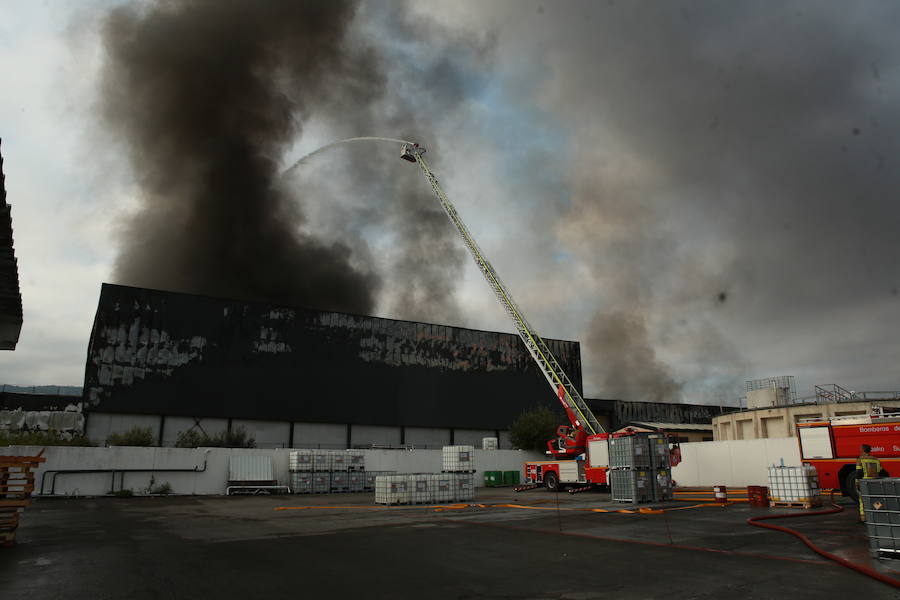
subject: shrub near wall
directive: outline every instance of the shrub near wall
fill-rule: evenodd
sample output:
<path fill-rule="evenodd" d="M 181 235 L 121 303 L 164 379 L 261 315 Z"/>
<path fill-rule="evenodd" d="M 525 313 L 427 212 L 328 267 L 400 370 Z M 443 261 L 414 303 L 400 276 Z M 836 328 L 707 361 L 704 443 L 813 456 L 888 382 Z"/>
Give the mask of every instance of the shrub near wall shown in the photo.
<path fill-rule="evenodd" d="M 125 432 L 120 434 L 114 433 L 109 435 L 106 441 L 108 446 L 138 446 L 147 447 L 156 445 L 156 440 L 151 428 L 141 428 L 136 426 Z"/>

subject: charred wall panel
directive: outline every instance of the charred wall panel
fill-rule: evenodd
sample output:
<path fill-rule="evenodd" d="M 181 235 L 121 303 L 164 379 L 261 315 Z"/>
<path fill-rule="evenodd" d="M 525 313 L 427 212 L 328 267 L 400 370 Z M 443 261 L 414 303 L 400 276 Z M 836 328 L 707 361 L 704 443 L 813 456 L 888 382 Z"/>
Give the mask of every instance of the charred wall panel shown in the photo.
<path fill-rule="evenodd" d="M 555 397 L 516 335 L 238 301 L 104 284 L 89 345 L 85 379 L 85 399 L 90 409 L 107 412 L 266 419 L 380 425 L 505 429 L 522 409 L 539 403 L 557 407 Z M 581 388 L 580 348 L 578 342 L 546 340 L 573 381 Z"/>

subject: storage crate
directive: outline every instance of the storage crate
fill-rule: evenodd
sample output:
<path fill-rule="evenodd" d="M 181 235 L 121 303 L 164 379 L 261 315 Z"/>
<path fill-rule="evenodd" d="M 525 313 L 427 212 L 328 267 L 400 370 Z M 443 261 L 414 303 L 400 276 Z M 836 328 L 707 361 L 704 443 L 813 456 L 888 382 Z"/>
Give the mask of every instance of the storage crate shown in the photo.
<path fill-rule="evenodd" d="M 670 468 L 657 468 L 652 471 L 654 478 L 653 485 L 654 483 L 653 497 L 654 501 L 658 502 L 670 500 L 673 498 L 672 476 Z"/>
<path fill-rule="evenodd" d="M 347 471 L 349 466 L 349 455 L 346 450 L 330 450 L 331 458 L 331 471 L 335 472 L 340 471 Z"/>
<path fill-rule="evenodd" d="M 349 491 L 352 493 L 362 492 L 365 488 L 365 479 L 366 481 L 365 473 L 361 471 L 350 471 L 348 474 L 348 479 Z"/>
<path fill-rule="evenodd" d="M 482 439 L 482 450 L 497 450 L 499 446 L 498 442 L 498 438 L 494 437 L 486 437 Z"/>
<path fill-rule="evenodd" d="M 650 434 L 647 436 L 652 468 L 657 469 L 670 467 L 670 454 L 668 441 L 663 434 Z"/>
<path fill-rule="evenodd" d="M 609 438 L 609 459 L 611 468 L 624 468 L 647 469 L 651 468 L 651 461 L 647 434 L 636 434 L 619 437 Z"/>
<path fill-rule="evenodd" d="M 484 482 L 486 487 L 498 487 L 503 485 L 503 472 L 499 471 L 484 471 Z"/>
<path fill-rule="evenodd" d="M 331 489 L 331 474 L 323 472 L 312 472 L 312 480 L 311 493 L 330 493 Z"/>
<path fill-rule="evenodd" d="M 295 450 L 289 452 L 289 471 L 302 472 L 310 472 L 314 469 L 312 467 L 313 461 L 313 450 Z"/>
<path fill-rule="evenodd" d="M 364 477 L 364 491 L 374 491 L 376 478 L 380 475 L 391 475 L 395 474 L 395 471 L 366 471 L 363 473 Z"/>
<path fill-rule="evenodd" d="M 773 502 L 800 502 L 813 504 L 818 503 L 820 494 L 817 470 L 809 464 L 801 466 L 774 466 L 768 468 L 768 479 L 770 495 Z"/>
<path fill-rule="evenodd" d="M 458 473 L 451 473 L 451 484 L 453 487 L 453 501 L 460 502 L 470 501 L 474 499 L 474 474 Z"/>
<path fill-rule="evenodd" d="M 503 471 L 503 482 L 505 486 L 512 486 L 520 484 L 520 472 L 517 470 L 510 471 Z"/>
<path fill-rule="evenodd" d="M 408 483 L 407 488 L 409 496 L 409 504 L 427 504 L 433 502 L 433 489 L 430 484 L 431 479 L 437 476 L 433 474 L 412 474 L 408 476 Z"/>
<path fill-rule="evenodd" d="M 455 501 L 453 485 L 451 479 L 455 475 L 448 473 L 437 474 L 431 479 L 429 484 L 431 488 L 432 495 L 434 503 L 445 503 Z"/>
<path fill-rule="evenodd" d="M 331 473 L 331 478 L 330 491 L 334 493 L 340 493 L 349 492 L 349 476 L 347 471 L 335 471 Z"/>
<path fill-rule="evenodd" d="M 312 472 L 302 472 L 292 471 L 290 474 L 290 486 L 293 493 L 298 494 L 308 494 L 312 492 Z"/>
<path fill-rule="evenodd" d="M 408 504 L 409 502 L 408 483 L 409 477 L 406 475 L 377 475 L 375 482 L 375 503 L 387 505 Z"/>
<path fill-rule="evenodd" d="M 319 449 L 313 450 L 312 469 L 313 471 L 324 472 L 330 472 L 332 469 L 332 454 L 330 450 L 324 450 Z"/>
<path fill-rule="evenodd" d="M 347 450 L 348 458 L 348 469 L 352 471 L 365 471 L 365 453 L 360 450 Z"/>
<path fill-rule="evenodd" d="M 466 473 L 475 471 L 474 446 L 467 445 L 461 446 L 444 446 L 442 453 L 442 471 L 447 472 L 461 472 Z"/>
<path fill-rule="evenodd" d="M 882 479 L 860 479 L 860 496 L 863 506 L 865 515 L 871 555 L 878 558 L 887 558 L 900 559 L 900 478 L 886 478 Z"/>
<path fill-rule="evenodd" d="M 651 471 L 634 469 L 614 469 L 607 472 L 611 479 L 611 499 L 616 502 L 637 503 L 653 502 L 654 498 L 654 487 Z"/>

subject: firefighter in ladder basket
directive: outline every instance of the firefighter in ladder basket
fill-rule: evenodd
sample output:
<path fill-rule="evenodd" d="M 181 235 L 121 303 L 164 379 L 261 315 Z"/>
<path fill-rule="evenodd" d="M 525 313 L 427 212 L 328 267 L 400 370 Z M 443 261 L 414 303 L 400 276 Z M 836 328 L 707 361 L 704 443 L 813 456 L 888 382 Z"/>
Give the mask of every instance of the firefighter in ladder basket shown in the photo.
<path fill-rule="evenodd" d="M 871 446 L 864 443 L 861 447 L 862 452 L 857 460 L 856 467 L 856 486 L 859 491 L 861 479 L 870 479 L 879 478 L 886 475 L 879 459 L 871 454 Z M 859 496 L 859 522 L 865 522 L 863 498 L 861 494 Z"/>

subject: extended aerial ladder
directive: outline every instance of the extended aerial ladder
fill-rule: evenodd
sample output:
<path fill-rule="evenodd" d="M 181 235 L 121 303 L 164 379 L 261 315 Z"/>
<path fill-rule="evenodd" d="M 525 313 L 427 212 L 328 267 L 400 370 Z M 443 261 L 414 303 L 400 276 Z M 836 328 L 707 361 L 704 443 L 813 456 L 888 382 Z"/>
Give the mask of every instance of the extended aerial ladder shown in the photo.
<path fill-rule="evenodd" d="M 436 197 L 447 215 L 463 239 L 476 264 L 514 324 L 518 334 L 550 386 L 557 396 L 571 422 L 571 427 L 563 426 L 558 429 L 559 440 L 548 442 L 549 453 L 558 457 L 574 457 L 584 452 L 587 436 L 605 432 L 600 424 L 545 342 L 528 322 L 490 262 L 485 256 L 466 227 L 453 205 L 446 196 L 423 156 L 425 149 L 417 144 L 405 143 L 402 149 L 401 158 L 418 165 L 429 182 Z"/>

